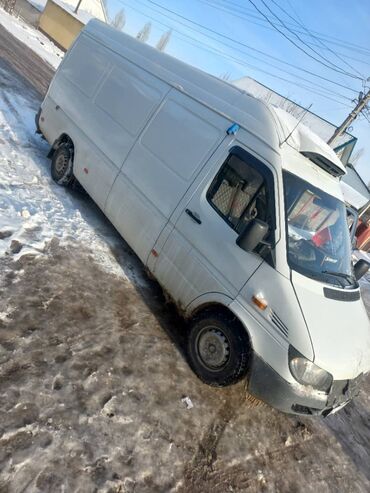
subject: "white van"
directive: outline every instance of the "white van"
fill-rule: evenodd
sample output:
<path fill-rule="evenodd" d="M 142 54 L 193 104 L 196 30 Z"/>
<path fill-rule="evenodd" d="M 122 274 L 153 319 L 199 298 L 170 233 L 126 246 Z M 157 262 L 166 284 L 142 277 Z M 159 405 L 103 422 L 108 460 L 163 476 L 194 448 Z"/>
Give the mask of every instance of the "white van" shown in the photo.
<path fill-rule="evenodd" d="M 327 415 L 345 405 L 355 394 L 361 376 L 370 369 L 370 335 L 369 324 L 357 281 L 368 267 L 364 261 L 351 266 L 351 247 L 340 181 L 345 169 L 333 151 L 315 135 L 286 113 L 265 104 L 237 88 L 189 66 L 93 19 L 88 23 L 64 58 L 50 86 L 36 119 L 39 130 L 51 145 L 52 176 L 60 185 L 69 185 L 74 178 L 84 187 L 192 324 L 189 336 L 189 361 L 196 374 L 209 385 L 226 386 L 246 377 L 249 392 L 284 412 L 313 415 Z"/>

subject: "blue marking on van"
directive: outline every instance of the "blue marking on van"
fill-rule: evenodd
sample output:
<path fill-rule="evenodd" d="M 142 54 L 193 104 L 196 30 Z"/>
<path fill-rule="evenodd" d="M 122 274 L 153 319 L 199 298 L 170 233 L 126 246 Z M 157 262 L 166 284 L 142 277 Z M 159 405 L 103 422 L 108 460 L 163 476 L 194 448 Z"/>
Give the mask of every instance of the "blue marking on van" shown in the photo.
<path fill-rule="evenodd" d="M 235 123 L 231 125 L 227 130 L 227 134 L 230 135 L 235 135 L 240 128 L 241 127 L 237 124 Z"/>

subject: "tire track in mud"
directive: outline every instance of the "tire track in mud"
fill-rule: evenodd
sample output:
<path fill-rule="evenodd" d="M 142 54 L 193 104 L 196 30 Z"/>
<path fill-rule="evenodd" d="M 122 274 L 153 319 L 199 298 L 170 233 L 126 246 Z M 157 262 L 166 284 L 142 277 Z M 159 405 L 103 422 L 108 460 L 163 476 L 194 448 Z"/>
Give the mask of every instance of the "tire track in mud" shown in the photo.
<path fill-rule="evenodd" d="M 334 492 L 355 492 L 364 491 L 359 484 L 355 483 L 345 473 L 346 464 L 342 472 L 335 470 L 330 461 L 324 469 L 320 463 L 313 462 L 312 458 L 317 447 L 318 431 L 315 426 L 311 427 L 310 422 L 293 421 L 288 436 L 283 434 L 281 444 L 264 450 L 254 449 L 244 457 L 235 457 L 235 461 L 229 462 L 221 454 L 217 452 L 217 448 L 226 430 L 239 415 L 238 410 L 245 413 L 245 403 L 236 398 L 230 400 L 221 408 L 203 436 L 193 457 L 186 466 L 182 486 L 178 491 L 182 493 L 214 493 L 239 492 L 259 493 L 263 491 L 269 492 L 282 491 L 296 492 L 303 491 L 302 476 L 309 482 L 309 477 L 314 476 L 316 485 L 321 482 L 327 486 L 321 491 Z M 334 440 L 328 437 L 327 447 L 334 446 Z M 289 469 L 296 466 L 297 472 L 296 478 Z M 258 404 L 251 407 L 259 407 Z"/>
<path fill-rule="evenodd" d="M 207 484 L 209 477 L 214 471 L 213 465 L 217 459 L 217 447 L 227 427 L 236 416 L 239 410 L 245 402 L 245 393 L 240 391 L 240 383 L 238 389 L 233 394 L 230 400 L 226 400 L 225 404 L 221 406 L 212 422 L 209 425 L 203 436 L 198 444 L 197 449 L 191 460 L 185 465 L 184 472 L 184 482 L 183 487 L 178 491 L 181 493 L 206 493 L 205 484 Z"/>

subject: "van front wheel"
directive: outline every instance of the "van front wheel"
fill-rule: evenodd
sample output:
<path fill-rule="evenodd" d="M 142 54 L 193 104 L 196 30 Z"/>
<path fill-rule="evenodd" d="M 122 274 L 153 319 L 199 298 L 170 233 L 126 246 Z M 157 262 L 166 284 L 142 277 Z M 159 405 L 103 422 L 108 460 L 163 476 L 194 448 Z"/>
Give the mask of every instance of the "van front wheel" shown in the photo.
<path fill-rule="evenodd" d="M 54 181 L 60 185 L 64 186 L 68 186 L 72 182 L 73 176 L 73 153 L 70 145 L 62 144 L 55 151 L 52 158 L 51 169 L 51 175 Z"/>
<path fill-rule="evenodd" d="M 223 314 L 214 314 L 206 312 L 195 319 L 191 327 L 188 342 L 188 349 L 189 363 L 196 375 L 205 383 L 214 386 L 225 386 L 233 384 L 242 379 L 247 373 L 250 356 L 250 344 L 245 330 L 238 320 Z"/>

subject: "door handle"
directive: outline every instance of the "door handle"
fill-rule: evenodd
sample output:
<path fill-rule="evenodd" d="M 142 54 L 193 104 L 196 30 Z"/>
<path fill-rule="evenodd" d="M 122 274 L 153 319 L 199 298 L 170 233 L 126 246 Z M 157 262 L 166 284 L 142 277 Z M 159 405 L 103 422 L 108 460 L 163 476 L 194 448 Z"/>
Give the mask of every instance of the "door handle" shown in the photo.
<path fill-rule="evenodd" d="M 187 215 L 189 215 L 197 224 L 201 224 L 202 222 L 199 216 L 196 212 L 192 212 L 191 210 L 187 209 L 185 211 Z"/>

